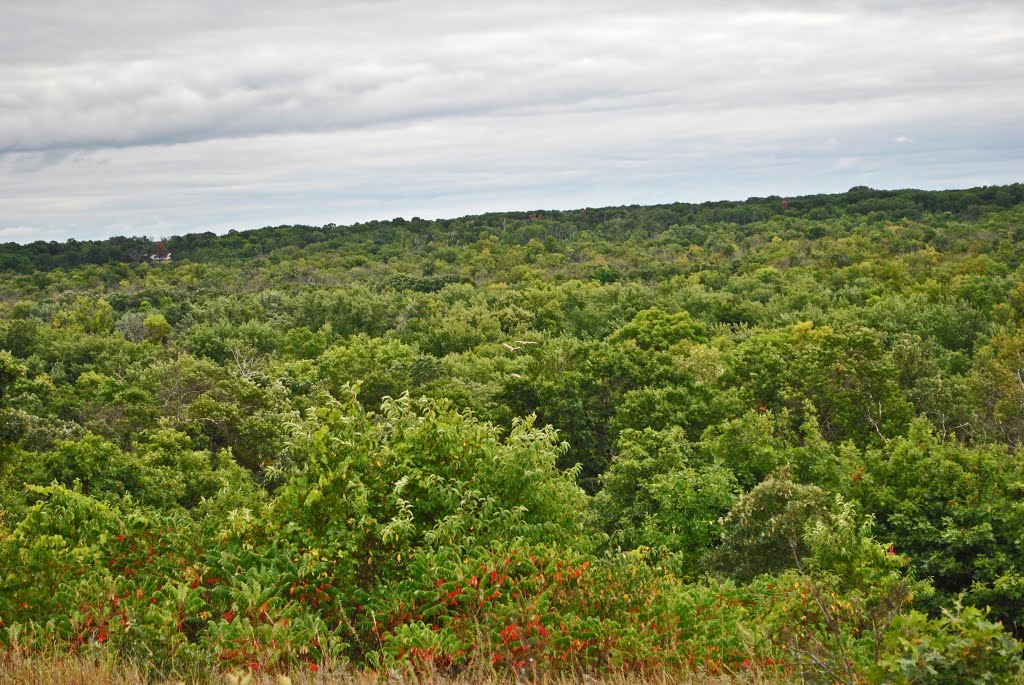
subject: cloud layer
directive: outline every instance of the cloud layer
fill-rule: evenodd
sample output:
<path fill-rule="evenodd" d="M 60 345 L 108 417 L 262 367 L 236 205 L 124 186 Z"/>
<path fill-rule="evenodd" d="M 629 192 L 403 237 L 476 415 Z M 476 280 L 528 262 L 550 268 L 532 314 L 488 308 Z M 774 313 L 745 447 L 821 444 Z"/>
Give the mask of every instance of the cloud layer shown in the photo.
<path fill-rule="evenodd" d="M 1024 157 L 1024 5 L 936 2 L 903 11 L 873 2 L 716 3 L 565 1 L 501 3 L 429 2 L 276 3 L 254 0 L 230 12 L 220 3 L 105 2 L 52 2 L 5 7 L 0 49 L 0 241 L 97 237 L 122 233 L 155 235 L 287 223 L 336 223 L 401 215 L 443 216 L 490 210 L 709 199 L 842 190 L 852 185 L 945 187 L 1019 181 Z"/>

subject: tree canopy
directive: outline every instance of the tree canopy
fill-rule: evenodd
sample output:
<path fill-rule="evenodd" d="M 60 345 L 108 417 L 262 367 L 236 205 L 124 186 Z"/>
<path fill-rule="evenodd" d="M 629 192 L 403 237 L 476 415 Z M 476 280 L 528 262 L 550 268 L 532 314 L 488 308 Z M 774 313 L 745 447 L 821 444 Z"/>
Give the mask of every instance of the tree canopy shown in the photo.
<path fill-rule="evenodd" d="M 368 668 L 459 671 L 475 664 L 579 673 L 673 665 L 715 674 L 756 668 L 817 682 L 916 682 L 1019 681 L 1024 614 L 1024 185 L 949 191 L 851 189 L 845 194 L 711 203 L 487 214 L 448 220 L 398 219 L 345 226 L 292 226 L 162 238 L 169 260 L 153 260 L 157 243 L 140 238 L 0 245 L 0 642 L 4 649 L 106 653 L 172 674 L 203 666 L 275 669 L 342 659 Z"/>

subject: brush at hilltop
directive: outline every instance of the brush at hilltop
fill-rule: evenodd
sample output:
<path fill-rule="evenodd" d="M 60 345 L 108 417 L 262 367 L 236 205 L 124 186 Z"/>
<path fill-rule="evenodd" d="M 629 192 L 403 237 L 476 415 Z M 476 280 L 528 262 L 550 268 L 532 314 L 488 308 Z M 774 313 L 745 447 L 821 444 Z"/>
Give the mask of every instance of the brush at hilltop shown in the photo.
<path fill-rule="evenodd" d="M 242 673 L 325 682 L 328 664 L 345 664 L 341 683 L 379 677 L 467 682 L 475 678 L 641 683 L 688 677 L 694 682 L 1018 682 L 1022 675 L 1024 484 L 1024 185 L 957 191 L 851 191 L 842 195 L 550 212 L 500 213 L 440 221 L 401 219 L 348 226 L 268 228 L 231 234 L 0 246 L 0 682 L 24 682 L 41 668 L 70 680 L 204 679 Z"/>

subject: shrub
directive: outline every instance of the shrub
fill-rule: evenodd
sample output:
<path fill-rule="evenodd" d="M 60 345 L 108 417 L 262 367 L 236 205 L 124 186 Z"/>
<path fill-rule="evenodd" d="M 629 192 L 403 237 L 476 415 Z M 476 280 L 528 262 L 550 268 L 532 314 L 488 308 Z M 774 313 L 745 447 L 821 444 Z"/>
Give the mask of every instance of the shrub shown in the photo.
<path fill-rule="evenodd" d="M 1022 644 L 1004 631 L 1002 625 L 988 620 L 986 611 L 970 606 L 963 606 L 958 600 L 952 609 L 944 609 L 941 617 L 932 619 L 916 611 L 897 617 L 886 637 L 886 652 L 875 674 L 879 681 L 903 684 L 919 683 L 933 685 L 951 685 L 993 683 L 1020 683 L 1024 677 L 1024 661 L 1021 657 Z"/>

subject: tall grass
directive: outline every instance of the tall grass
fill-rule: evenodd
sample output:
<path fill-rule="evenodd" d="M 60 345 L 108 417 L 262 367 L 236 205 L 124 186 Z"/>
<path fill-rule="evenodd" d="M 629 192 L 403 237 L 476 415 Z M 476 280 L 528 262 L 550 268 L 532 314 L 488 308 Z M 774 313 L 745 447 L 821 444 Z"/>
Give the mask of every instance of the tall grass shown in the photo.
<path fill-rule="evenodd" d="M 781 685 L 799 682 L 783 674 L 752 671 L 734 675 L 706 676 L 686 671 L 661 671 L 643 674 L 610 674 L 600 675 L 516 677 L 507 673 L 496 673 L 488 667 L 467 670 L 455 676 L 432 674 L 415 675 L 398 673 L 382 674 L 344 669 L 335 670 L 325 667 L 316 672 L 302 671 L 285 674 L 252 674 L 245 672 L 221 674 L 213 671 L 169 678 L 159 678 L 131 665 L 109 663 L 78 657 L 68 657 L 57 659 L 6 654 L 0 656 L 0 685 L 312 685 L 610 685 Z"/>

